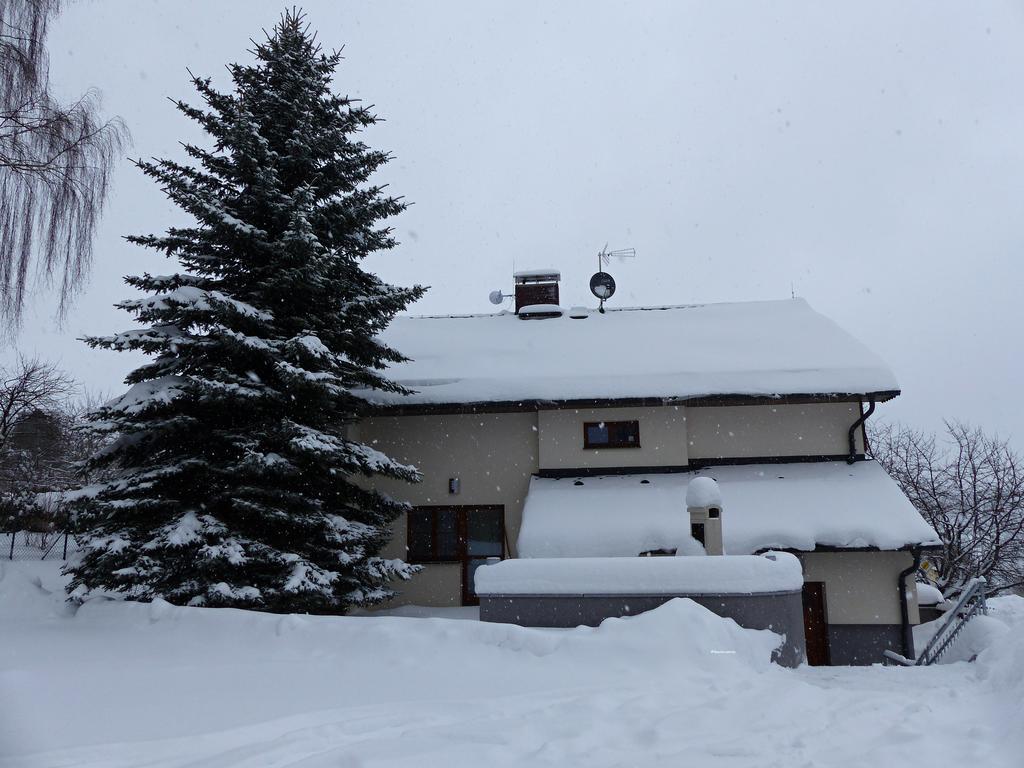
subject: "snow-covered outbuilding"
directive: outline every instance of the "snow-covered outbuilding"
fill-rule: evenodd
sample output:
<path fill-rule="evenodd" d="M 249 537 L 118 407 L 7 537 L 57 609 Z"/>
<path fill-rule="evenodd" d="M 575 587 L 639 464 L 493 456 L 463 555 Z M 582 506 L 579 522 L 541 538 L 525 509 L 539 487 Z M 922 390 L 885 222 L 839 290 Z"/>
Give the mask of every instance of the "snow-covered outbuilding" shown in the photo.
<path fill-rule="evenodd" d="M 687 508 L 687 487 L 695 477 L 713 477 L 724 499 L 720 523 L 726 556 L 785 550 L 798 556 L 804 573 L 803 600 L 808 659 L 813 663 L 875 663 L 887 647 L 908 655 L 918 615 L 913 575 L 920 552 L 939 543 L 935 534 L 866 449 L 865 422 L 875 407 L 900 394 L 891 369 L 856 339 L 800 299 L 650 308 L 566 311 L 558 306 L 557 273 L 544 271 L 543 312 L 504 312 L 488 315 L 396 318 L 382 338 L 411 359 L 387 371 L 415 394 L 361 393 L 378 405 L 377 413 L 354 427 L 356 438 L 420 469 L 424 480 L 416 485 L 378 479 L 378 488 L 409 501 L 415 507 L 398 526 L 387 554 L 425 565 L 423 572 L 401 588 L 403 602 L 438 605 L 477 603 L 474 576 L 478 568 L 500 559 L 634 557 L 646 553 L 704 554 Z"/>

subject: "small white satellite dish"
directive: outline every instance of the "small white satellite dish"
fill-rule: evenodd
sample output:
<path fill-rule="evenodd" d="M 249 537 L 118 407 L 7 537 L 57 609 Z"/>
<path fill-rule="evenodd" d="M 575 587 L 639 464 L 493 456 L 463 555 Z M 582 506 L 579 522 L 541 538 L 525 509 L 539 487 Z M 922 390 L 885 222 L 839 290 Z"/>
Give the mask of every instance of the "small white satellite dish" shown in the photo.
<path fill-rule="evenodd" d="M 500 289 L 490 292 L 489 297 L 489 301 L 494 305 L 499 305 L 503 303 L 505 297 L 501 290 Z"/>

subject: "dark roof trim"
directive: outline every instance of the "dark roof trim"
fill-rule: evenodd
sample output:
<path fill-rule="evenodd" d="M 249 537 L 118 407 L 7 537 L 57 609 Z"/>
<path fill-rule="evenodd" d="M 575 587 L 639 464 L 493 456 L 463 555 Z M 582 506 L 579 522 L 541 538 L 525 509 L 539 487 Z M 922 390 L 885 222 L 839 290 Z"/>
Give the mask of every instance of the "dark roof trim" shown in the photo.
<path fill-rule="evenodd" d="M 534 475 L 541 478 L 552 479 L 559 479 L 581 477 L 613 476 L 687 473 L 693 470 L 693 466 L 679 465 L 663 465 L 657 466 L 619 467 L 607 468 L 594 467 L 584 468 L 559 468 L 539 469 Z"/>
<path fill-rule="evenodd" d="M 788 548 L 780 548 L 768 547 L 757 550 L 754 554 L 759 554 L 769 551 L 779 551 L 788 552 L 796 555 L 818 553 L 865 552 L 911 552 L 915 550 L 926 551 L 941 551 L 943 547 L 941 544 L 932 544 L 910 543 L 895 549 L 884 549 L 877 547 L 843 547 L 817 544 L 813 550 L 803 550 Z"/>
<path fill-rule="evenodd" d="M 834 455 L 807 455 L 711 458 L 692 458 L 688 465 L 673 465 L 608 467 L 540 468 L 535 475 L 544 478 L 559 478 L 655 474 L 688 473 L 720 466 L 777 464 L 781 465 L 801 463 L 843 462 L 849 458 L 845 453 Z M 867 460 L 863 454 L 857 454 L 857 461 Z"/>
<path fill-rule="evenodd" d="M 549 400 L 527 399 L 522 400 L 468 403 L 448 403 L 370 406 L 365 416 L 382 415 L 390 416 L 468 414 L 526 412 L 588 408 L 633 407 L 654 407 L 676 405 L 683 405 L 691 407 L 829 403 L 842 402 L 859 402 L 866 398 L 872 398 L 879 402 L 885 402 L 899 395 L 900 389 L 865 393 L 799 393 L 774 396 L 752 395 L 722 395 L 691 397 L 656 397 Z"/>
<path fill-rule="evenodd" d="M 708 469 L 718 466 L 726 466 L 768 464 L 814 463 L 847 461 L 849 457 L 847 454 L 818 454 L 816 455 L 795 455 L 777 456 L 743 457 L 691 458 L 688 465 L 690 470 Z M 863 454 L 856 454 L 856 461 L 863 461 L 868 458 Z"/>

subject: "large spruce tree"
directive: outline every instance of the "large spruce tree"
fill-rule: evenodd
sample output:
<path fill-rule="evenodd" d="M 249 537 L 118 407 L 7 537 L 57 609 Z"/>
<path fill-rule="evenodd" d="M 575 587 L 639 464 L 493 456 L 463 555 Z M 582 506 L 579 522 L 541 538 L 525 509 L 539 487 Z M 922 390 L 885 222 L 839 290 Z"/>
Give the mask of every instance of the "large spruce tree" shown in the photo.
<path fill-rule="evenodd" d="M 415 481 L 417 472 L 348 437 L 346 430 L 368 407 L 355 392 L 367 388 L 403 392 L 381 375 L 387 363 L 404 359 L 375 338 L 396 314 L 421 295 L 424 289 L 391 287 L 359 266 L 367 255 L 396 245 L 386 221 L 405 206 L 368 180 L 390 155 L 368 148 L 358 137 L 376 118 L 364 107 L 330 91 L 339 53 L 324 54 L 300 14 L 291 12 L 254 51 L 256 64 L 229 66 L 234 89 L 229 94 L 214 90 L 209 79 L 192 78 L 205 106 L 176 105 L 212 137 L 211 149 L 185 145 L 190 162 L 161 161 L 137 163 L 196 224 L 128 240 L 174 257 L 182 267 L 175 275 L 129 277 L 126 282 L 149 295 L 120 303 L 144 327 L 86 341 L 94 347 L 145 351 L 152 359 L 129 375 L 130 391 L 95 414 L 96 427 L 115 436 L 110 447 L 94 459 L 94 467 L 114 470 L 112 480 L 78 492 L 74 520 L 87 539 L 82 561 L 71 568 L 73 591 L 114 590 L 139 599 L 163 598 L 177 604 L 243 607 L 270 611 L 339 612 L 392 597 L 388 583 L 413 571 L 404 562 L 378 556 L 403 505 L 354 481 L 374 473 Z"/>

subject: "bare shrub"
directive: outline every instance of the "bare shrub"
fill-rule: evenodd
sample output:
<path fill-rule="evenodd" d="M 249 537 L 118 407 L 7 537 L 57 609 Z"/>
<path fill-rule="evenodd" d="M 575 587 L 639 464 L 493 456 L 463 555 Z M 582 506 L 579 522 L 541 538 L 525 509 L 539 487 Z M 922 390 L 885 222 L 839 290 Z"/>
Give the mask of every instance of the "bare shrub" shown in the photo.
<path fill-rule="evenodd" d="M 45 495 L 70 486 L 75 482 L 75 457 L 71 456 L 77 444 L 72 432 L 76 418 L 71 399 L 74 389 L 74 381 L 52 364 L 38 360 L 22 358 L 13 366 L 0 369 L 0 523 L 8 530 L 26 530 L 45 531 L 55 528 L 60 515 L 57 500 Z"/>

